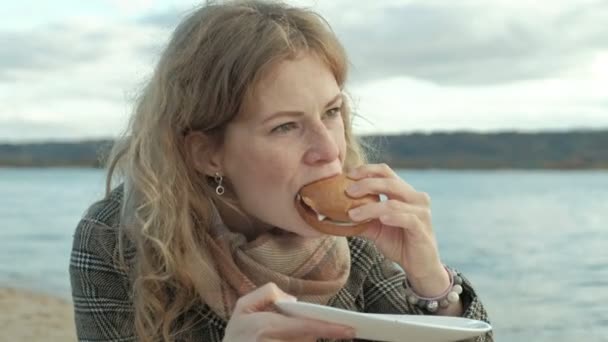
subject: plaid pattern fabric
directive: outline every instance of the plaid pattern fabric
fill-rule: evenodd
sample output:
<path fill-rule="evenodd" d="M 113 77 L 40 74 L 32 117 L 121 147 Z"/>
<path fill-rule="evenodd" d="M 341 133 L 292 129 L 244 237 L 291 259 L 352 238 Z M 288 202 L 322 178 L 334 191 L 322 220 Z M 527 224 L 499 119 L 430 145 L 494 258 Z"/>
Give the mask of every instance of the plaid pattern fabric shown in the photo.
<path fill-rule="evenodd" d="M 122 196 L 122 186 L 112 192 L 107 198 L 92 205 L 80 221 L 75 231 L 69 269 L 72 289 L 77 334 L 79 341 L 136 341 L 134 334 L 134 323 L 130 281 L 127 273 L 114 262 L 118 247 L 117 236 Z M 329 301 L 328 305 L 338 308 L 362 312 L 399 314 L 429 314 L 423 310 L 408 303 L 405 296 L 404 280 L 405 276 L 399 267 L 382 256 L 372 243 L 364 239 L 355 237 L 348 240 L 351 254 L 351 273 L 345 286 Z M 180 341 L 200 341 L 221 342 L 227 324 L 206 306 L 188 313 L 200 316 L 196 327 L 178 337 Z M 487 313 L 469 281 L 464 277 L 462 297 L 465 308 L 464 317 L 472 318 L 489 322 Z M 135 253 L 132 245 L 124 246 L 127 263 L 132 263 Z M 493 337 L 491 332 L 472 340 L 476 342 L 493 342 Z"/>

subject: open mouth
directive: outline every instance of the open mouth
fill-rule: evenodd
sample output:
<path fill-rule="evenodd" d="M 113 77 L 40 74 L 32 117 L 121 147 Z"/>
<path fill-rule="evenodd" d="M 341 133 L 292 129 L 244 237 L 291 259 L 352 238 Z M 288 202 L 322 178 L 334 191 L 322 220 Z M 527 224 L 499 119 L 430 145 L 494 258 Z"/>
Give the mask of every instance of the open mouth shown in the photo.
<path fill-rule="evenodd" d="M 344 221 L 333 219 L 327 216 L 320 213 L 311 206 L 310 202 L 306 201 L 309 200 L 299 194 L 296 197 L 296 202 L 303 208 L 304 208 L 306 213 L 311 216 L 315 217 L 320 222 L 328 223 L 336 226 L 349 227 L 355 226 L 361 223 L 355 223 L 351 221 Z"/>

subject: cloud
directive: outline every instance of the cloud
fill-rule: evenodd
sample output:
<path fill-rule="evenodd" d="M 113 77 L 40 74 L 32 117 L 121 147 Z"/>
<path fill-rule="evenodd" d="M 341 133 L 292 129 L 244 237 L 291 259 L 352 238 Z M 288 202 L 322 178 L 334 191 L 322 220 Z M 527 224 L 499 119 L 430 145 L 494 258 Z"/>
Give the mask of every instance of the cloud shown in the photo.
<path fill-rule="evenodd" d="M 504 84 L 475 86 L 444 86 L 412 78 L 399 77 L 364 83 L 351 89 L 357 112 L 363 117 L 354 121 L 359 133 L 383 132 L 388 133 L 400 133 L 406 131 L 418 131 L 422 132 L 460 130 L 494 131 L 501 130 L 533 131 L 544 130 L 565 130 L 573 128 L 608 128 L 607 102 L 608 98 L 604 90 L 608 84 L 608 80 L 578 80 L 549 79 L 525 81 Z"/>
<path fill-rule="evenodd" d="M 369 80 L 400 76 L 414 77 L 442 84 L 490 84 L 556 76 L 579 63 L 587 63 L 595 52 L 608 48 L 608 31 L 605 24 L 608 20 L 608 2 L 599 2 L 578 7 L 564 7 L 554 13 L 543 13 L 543 8 L 530 8 L 495 6 L 494 2 L 443 2 L 439 3 L 431 1 L 381 7 L 365 12 L 365 20 L 354 20 L 342 19 L 335 13 L 335 29 L 344 42 L 356 69 L 354 75 L 356 80 Z"/>
<path fill-rule="evenodd" d="M 80 18 L 57 25 L 42 27 L 35 31 L 22 33 L 0 33 L 5 37 L 11 36 L 12 44 L 2 51 L 13 50 L 9 59 L 6 54 L 0 57 L 0 141 L 14 136 L 26 138 L 33 136 L 48 137 L 53 130 L 57 136 L 115 136 L 121 131 L 131 110 L 133 100 L 150 73 L 158 56 L 150 51 L 151 47 L 165 42 L 168 31 L 119 21 L 110 23 L 94 18 Z M 32 133 L 20 135 L 21 127 L 33 126 Z M 21 46 L 17 43 L 23 40 L 29 42 Z"/>
<path fill-rule="evenodd" d="M 98 62 L 107 62 L 109 56 L 115 53 L 124 55 L 135 53 L 136 58 L 150 59 L 149 48 L 153 44 L 159 46 L 166 36 L 166 30 L 123 22 L 109 22 L 93 17 L 80 17 L 38 28 L 34 30 L 21 32 L 0 31 L 0 43 L 4 47 L 0 52 L 0 73 L 12 75 L 16 72 L 29 70 L 42 71 L 64 69 L 70 69 Z M 138 56 L 138 48 L 149 53 Z"/>
<path fill-rule="evenodd" d="M 2 137 L 2 141 L 0 143 L 25 140 L 34 140 L 57 137 L 69 137 L 70 132 L 74 132 L 74 127 L 66 123 L 46 122 L 28 120 L 21 118 L 13 118 L 11 119 L 0 119 L 0 137 Z"/>
<path fill-rule="evenodd" d="M 139 24 L 155 26 L 161 28 L 173 29 L 178 23 L 180 19 L 189 11 L 182 8 L 182 10 L 172 7 L 173 8 L 166 9 L 160 12 L 156 12 L 147 14 L 137 19 L 137 23 Z"/>
<path fill-rule="evenodd" d="M 556 0 L 550 5 L 529 2 L 465 0 L 454 2 L 434 0 L 382 0 L 359 2 L 345 1 L 297 0 L 297 4 L 311 6 L 327 18 L 347 48 L 354 66 L 349 86 L 360 103 L 359 110 L 371 122 L 357 121 L 358 132 L 384 132 L 461 129 L 496 130 L 507 128 L 526 129 L 608 126 L 608 96 L 604 91 L 608 86 L 608 31 L 604 24 L 608 19 L 608 2 L 587 0 L 572 1 Z M 138 17 L 74 17 L 32 29 L 0 32 L 0 141 L 10 137 L 51 136 L 113 136 L 120 132 L 132 109 L 134 96 L 150 74 L 173 28 L 195 5 L 190 3 L 146 12 Z M 25 134 L 16 133 L 28 127 L 33 128 Z"/>
<path fill-rule="evenodd" d="M 551 5 L 497 0 L 491 2 L 479 0 L 465 0 L 450 2 L 434 0 L 377 0 L 373 2 L 336 0 L 331 2 L 315 0 L 296 0 L 291 3 L 310 7 L 326 17 L 345 45 L 353 63 L 353 79 L 357 81 L 367 81 L 400 76 L 423 79 L 442 84 L 490 84 L 557 76 L 562 72 L 582 63 L 588 63 L 594 53 L 608 48 L 608 32 L 604 25 L 608 20 L 608 1 L 583 0 L 575 2 L 563 0 L 554 1 Z M 140 18 L 139 23 L 166 28 L 173 28 L 182 16 L 191 8 L 182 7 L 150 14 Z"/>
<path fill-rule="evenodd" d="M 16 71 L 27 70 L 43 70 L 70 67 L 74 65 L 94 61 L 100 57 L 103 46 L 99 44 L 99 40 L 94 35 L 65 27 L 54 26 L 32 32 L 0 32 L 0 43 L 3 47 L 0 51 L 0 72 L 6 79 Z"/>

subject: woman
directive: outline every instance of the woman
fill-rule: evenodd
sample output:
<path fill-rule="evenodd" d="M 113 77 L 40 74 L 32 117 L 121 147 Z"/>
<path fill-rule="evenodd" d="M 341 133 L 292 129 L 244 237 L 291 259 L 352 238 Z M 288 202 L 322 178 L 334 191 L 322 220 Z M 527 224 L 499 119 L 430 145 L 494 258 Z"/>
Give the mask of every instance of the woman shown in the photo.
<path fill-rule="evenodd" d="M 385 165 L 366 164 L 362 151 L 351 131 L 351 114 L 344 94 L 347 60 L 342 47 L 326 23 L 315 13 L 277 3 L 249 1 L 204 6 L 193 13 L 178 26 L 138 102 L 125 138 L 116 144 L 109 159 L 107 197 L 91 206 L 76 229 L 70 267 L 78 337 L 83 340 L 198 341 L 289 341 L 354 338 L 353 327 L 284 316 L 271 305 L 278 299 L 295 299 L 357 311 L 387 313 L 452 315 L 487 320 L 484 308 L 467 280 L 443 267 L 433 232 L 428 195 L 412 188 Z M 295 197 L 302 185 L 343 172 L 358 181 L 348 190 L 354 198 L 372 193 L 386 195 L 388 200 L 363 206 L 349 214 L 354 221 L 374 219 L 377 224 L 357 237 L 346 238 L 322 235 L 302 221 L 294 206 Z M 423 297 L 436 297 L 435 306 L 419 305 Z M 445 289 L 461 294 L 448 302 Z M 491 333 L 478 339 L 492 341 Z"/>

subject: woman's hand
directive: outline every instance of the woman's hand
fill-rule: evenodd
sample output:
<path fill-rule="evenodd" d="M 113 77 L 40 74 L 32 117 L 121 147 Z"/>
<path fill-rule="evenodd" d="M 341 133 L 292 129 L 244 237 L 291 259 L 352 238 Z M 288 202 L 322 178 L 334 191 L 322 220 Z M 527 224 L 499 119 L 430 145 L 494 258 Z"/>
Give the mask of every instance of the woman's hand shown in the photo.
<path fill-rule="evenodd" d="M 240 298 L 237 302 L 233 313 L 227 325 L 223 341 L 231 342 L 252 341 L 276 342 L 283 341 L 315 341 L 320 338 L 339 339 L 354 339 L 354 330 L 350 327 L 314 320 L 288 317 L 276 312 L 273 303 L 280 299 L 295 300 L 292 296 L 285 293 L 273 283 L 269 283 Z"/>
<path fill-rule="evenodd" d="M 417 191 L 403 180 L 386 164 L 368 164 L 359 167 L 351 171 L 347 176 L 358 181 L 346 190 L 351 197 L 359 197 L 369 194 L 384 194 L 388 200 L 376 203 L 372 203 L 350 210 L 349 215 L 353 221 L 363 221 L 376 218 L 378 223 L 362 233 L 361 236 L 371 239 L 383 254 L 388 258 L 398 263 L 408 274 L 408 279 L 414 289 L 419 295 L 431 297 L 441 294 L 449 285 L 449 277 L 441 262 L 436 240 L 431 221 L 430 198 L 426 193 Z"/>

